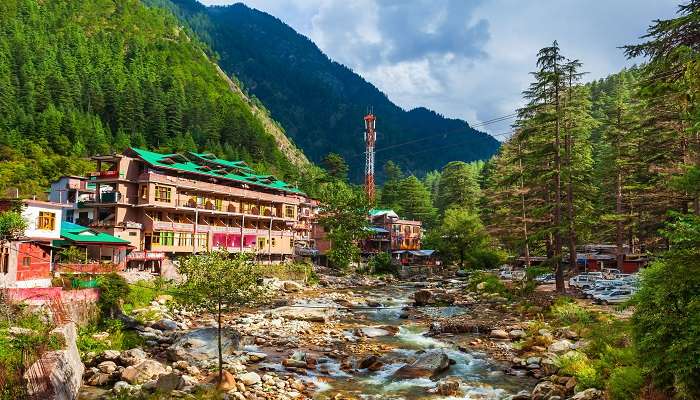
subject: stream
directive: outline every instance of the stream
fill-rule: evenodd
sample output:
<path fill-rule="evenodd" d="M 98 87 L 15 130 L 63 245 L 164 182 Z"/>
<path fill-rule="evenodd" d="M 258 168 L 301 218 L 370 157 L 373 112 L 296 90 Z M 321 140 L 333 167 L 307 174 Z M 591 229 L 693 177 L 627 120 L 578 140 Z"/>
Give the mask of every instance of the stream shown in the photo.
<path fill-rule="evenodd" d="M 397 334 L 362 339 L 388 345 L 392 348 L 381 357 L 386 363 L 382 368 L 374 372 L 363 369 L 350 373 L 342 371 L 338 362 L 331 359 L 323 360 L 325 374 L 316 372 L 306 378 L 318 386 L 315 397 L 319 399 L 331 399 L 340 393 L 344 398 L 409 400 L 420 399 L 502 399 L 523 390 L 531 390 L 536 382 L 533 378 L 507 375 L 502 372 L 504 366 L 490 359 L 485 353 L 460 351 L 455 344 L 425 335 L 428 331 L 428 327 L 416 321 L 401 318 L 403 308 L 413 302 L 409 297 L 416 289 L 411 286 L 388 286 L 378 288 L 354 289 L 353 293 L 361 294 L 365 299 L 382 304 L 381 308 L 353 310 L 340 316 L 340 321 L 348 325 L 345 335 L 354 336 L 352 327 L 393 326 L 398 328 Z M 398 379 L 393 376 L 396 371 L 421 353 L 433 349 L 442 349 L 454 363 L 447 370 L 432 378 Z M 435 388 L 439 380 L 451 376 L 461 379 L 460 389 L 462 397 L 447 397 L 429 393 L 428 389 Z M 465 308 L 455 306 L 419 308 L 420 312 L 439 317 L 450 317 L 465 313 Z M 320 305 L 309 301 L 297 301 L 298 305 Z M 449 338 L 458 341 L 460 334 Z"/>

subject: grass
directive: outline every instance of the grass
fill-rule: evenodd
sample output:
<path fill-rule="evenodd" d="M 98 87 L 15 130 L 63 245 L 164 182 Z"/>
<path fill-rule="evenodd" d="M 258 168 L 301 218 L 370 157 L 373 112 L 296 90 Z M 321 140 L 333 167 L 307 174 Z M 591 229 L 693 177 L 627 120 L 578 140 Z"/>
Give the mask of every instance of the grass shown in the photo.
<path fill-rule="evenodd" d="M 143 346 L 145 340 L 134 331 L 128 331 L 123 329 L 123 324 L 120 320 L 104 319 L 98 324 L 94 323 L 80 328 L 77 342 L 78 349 L 82 355 L 86 354 L 90 352 L 100 353 L 106 350 L 126 350 Z M 106 332 L 110 335 L 104 339 L 95 339 L 93 335 L 102 332 Z"/>
<path fill-rule="evenodd" d="M 561 325 L 575 325 L 573 324 L 586 325 L 593 321 L 594 316 L 590 311 L 576 303 L 573 299 L 566 297 L 560 297 L 555 302 L 550 309 L 551 316 Z"/>
<path fill-rule="evenodd" d="M 308 263 L 298 262 L 294 262 L 290 263 L 283 263 L 267 265 L 262 264 L 256 265 L 262 275 L 266 277 L 273 277 L 282 280 L 290 280 L 303 281 L 310 284 L 314 284 L 318 283 L 319 278 L 313 269 L 312 265 Z"/>
<path fill-rule="evenodd" d="M 492 293 L 496 293 L 508 297 L 510 294 L 507 288 L 501 280 L 495 274 L 479 271 L 472 274 L 469 278 L 469 282 L 467 286 L 468 290 L 473 291 L 480 291 L 477 287 L 480 283 L 484 283 L 484 287 L 482 291 Z"/>
<path fill-rule="evenodd" d="M 160 295 L 166 294 L 168 286 L 166 282 L 159 278 L 152 281 L 139 281 L 129 285 L 129 291 L 124 300 L 122 308 L 125 313 L 130 313 L 135 309 L 146 307 Z"/>

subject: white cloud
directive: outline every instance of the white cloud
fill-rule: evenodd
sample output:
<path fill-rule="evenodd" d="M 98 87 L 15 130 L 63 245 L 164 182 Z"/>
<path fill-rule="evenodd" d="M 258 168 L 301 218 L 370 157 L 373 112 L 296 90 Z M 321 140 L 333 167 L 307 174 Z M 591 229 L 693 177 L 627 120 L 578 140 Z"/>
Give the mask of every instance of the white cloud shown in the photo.
<path fill-rule="evenodd" d="M 512 113 L 521 103 L 521 91 L 527 87 L 537 51 L 557 39 L 565 55 L 582 61 L 590 79 L 598 79 L 632 64 L 618 47 L 636 41 L 653 19 L 670 17 L 675 13 L 677 0 L 627 0 L 605 1 L 551 0 L 531 1 L 504 0 L 474 1 L 450 0 L 352 0 L 243 0 L 250 6 L 274 15 L 311 39 L 331 58 L 350 67 L 387 94 L 395 102 L 405 108 L 424 106 L 447 116 L 465 119 L 474 125 L 498 116 Z M 482 127 L 493 135 L 508 131 L 509 121 Z M 204 0 L 205 4 L 231 4 L 226 0 Z"/>

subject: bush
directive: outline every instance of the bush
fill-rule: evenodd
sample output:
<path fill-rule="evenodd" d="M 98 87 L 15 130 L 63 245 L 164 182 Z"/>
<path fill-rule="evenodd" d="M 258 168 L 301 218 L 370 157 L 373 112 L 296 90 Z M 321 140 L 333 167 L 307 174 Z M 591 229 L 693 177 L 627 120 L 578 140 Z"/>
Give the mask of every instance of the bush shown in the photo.
<path fill-rule="evenodd" d="M 98 303 L 100 309 L 104 315 L 108 315 L 113 318 L 124 300 L 130 294 L 130 289 L 128 284 L 124 278 L 115 273 L 111 273 L 99 277 L 98 282 L 100 289 L 100 297 Z"/>
<path fill-rule="evenodd" d="M 145 340 L 134 331 L 125 331 L 122 321 L 114 319 L 104 319 L 101 323 L 88 325 L 79 329 L 77 344 L 79 351 L 83 354 L 90 352 L 100 353 L 103 351 L 111 349 L 116 350 L 126 350 L 143 346 Z M 95 339 L 93 335 L 101 332 L 106 332 L 110 335 L 105 339 Z"/>
<path fill-rule="evenodd" d="M 612 372 L 606 385 L 606 389 L 611 400 L 625 400 L 637 398 L 644 383 L 644 379 L 641 368 L 635 366 L 630 366 L 626 367 L 618 368 Z"/>
<path fill-rule="evenodd" d="M 602 388 L 603 386 L 600 375 L 594 366 L 594 363 L 583 353 L 576 351 L 570 351 L 555 359 L 555 363 L 560 369 L 559 374 L 572 376 L 577 379 L 577 390 L 584 390 L 588 388 Z"/>
<path fill-rule="evenodd" d="M 472 291 L 480 291 L 476 288 L 480 283 L 484 283 L 483 291 L 491 293 L 498 293 L 503 295 L 507 295 L 508 293 L 507 289 L 502 281 L 495 275 L 490 273 L 484 272 L 478 272 L 471 275 L 468 282 L 467 288 Z"/>
<path fill-rule="evenodd" d="M 385 274 L 398 275 L 399 271 L 399 266 L 393 263 L 390 254 L 382 252 L 375 255 L 370 258 L 369 262 L 370 270 L 375 274 Z"/>
<path fill-rule="evenodd" d="M 493 269 L 498 267 L 504 263 L 507 258 L 507 253 L 497 249 L 483 248 L 485 249 L 479 249 L 469 252 L 467 256 L 470 267 L 478 269 Z"/>
<path fill-rule="evenodd" d="M 593 319 L 592 313 L 574 302 L 564 301 L 557 301 L 550 309 L 551 314 L 559 323 L 564 325 L 579 324 L 585 324 L 590 323 Z"/>

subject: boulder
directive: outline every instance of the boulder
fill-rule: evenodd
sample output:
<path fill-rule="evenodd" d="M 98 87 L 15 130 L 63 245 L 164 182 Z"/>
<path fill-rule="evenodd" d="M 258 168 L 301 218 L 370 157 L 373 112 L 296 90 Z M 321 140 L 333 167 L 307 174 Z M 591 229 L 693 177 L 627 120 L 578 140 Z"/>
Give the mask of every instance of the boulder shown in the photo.
<path fill-rule="evenodd" d="M 133 366 L 129 366 L 122 371 L 121 379 L 131 384 L 141 384 L 157 378 L 161 375 L 166 373 L 165 367 L 157 361 L 149 359 L 141 361 Z"/>
<path fill-rule="evenodd" d="M 107 374 L 111 374 L 112 372 L 116 371 L 117 367 L 116 363 L 113 361 L 103 361 L 97 365 L 98 370 L 103 373 Z"/>
<path fill-rule="evenodd" d="M 290 320 L 298 320 L 312 322 L 327 322 L 336 314 L 337 310 L 335 307 L 299 307 L 285 306 L 271 310 L 272 315 L 284 318 Z"/>
<path fill-rule="evenodd" d="M 244 384 L 244 385 L 249 386 L 254 385 L 261 382 L 261 378 L 260 375 L 255 372 L 249 372 L 238 376 L 238 380 Z"/>
<path fill-rule="evenodd" d="M 303 286 L 300 284 L 294 281 L 282 281 L 281 286 L 282 290 L 289 293 L 290 292 L 298 292 L 303 290 Z"/>
<path fill-rule="evenodd" d="M 509 334 L 505 330 L 499 329 L 495 329 L 491 331 L 489 336 L 494 339 L 497 339 L 504 340 L 509 338 Z"/>
<path fill-rule="evenodd" d="M 156 383 L 156 391 L 164 393 L 168 393 L 179 388 L 184 386 L 184 382 L 183 378 L 179 375 L 175 373 L 167 373 L 159 376 Z"/>
<path fill-rule="evenodd" d="M 115 350 L 105 350 L 97 357 L 101 360 L 109 360 L 113 361 L 118 359 L 121 353 L 119 351 Z"/>
<path fill-rule="evenodd" d="M 578 393 L 568 399 L 569 400 L 599 400 L 604 399 L 603 392 L 597 389 L 593 388 L 589 388 Z"/>
<path fill-rule="evenodd" d="M 86 383 L 88 384 L 86 385 L 93 386 L 104 386 L 108 384 L 111 380 L 112 377 L 111 374 L 100 372 L 98 372 L 89 377 Z"/>
<path fill-rule="evenodd" d="M 515 330 L 511 330 L 509 333 L 510 338 L 516 340 L 526 337 L 526 333 L 524 330 L 518 329 L 513 329 Z"/>
<path fill-rule="evenodd" d="M 122 365 L 126 365 L 127 366 L 136 364 L 142 360 L 146 359 L 147 355 L 142 349 L 138 348 L 128 350 L 124 351 L 120 354 L 119 359 Z"/>
<path fill-rule="evenodd" d="M 383 326 L 379 327 L 364 327 L 356 329 L 355 332 L 356 336 L 371 338 L 386 336 L 391 336 L 395 335 L 398 331 L 398 327 L 388 326 Z"/>
<path fill-rule="evenodd" d="M 563 397 L 565 394 L 565 388 L 550 381 L 542 381 L 536 385 L 532 392 L 531 397 L 532 400 L 548 400 L 552 397 L 556 396 Z"/>
<path fill-rule="evenodd" d="M 530 393 L 524 390 L 523 390 L 514 395 L 508 397 L 506 400 L 529 400 L 532 398 L 531 397 Z"/>
<path fill-rule="evenodd" d="M 480 283 L 476 285 L 476 289 L 481 291 L 485 289 L 486 287 L 486 282 L 480 282 Z"/>
<path fill-rule="evenodd" d="M 188 331 L 177 338 L 167 351 L 168 356 L 171 361 L 184 360 L 191 362 L 218 358 L 217 339 L 217 327 L 208 327 Z M 239 335 L 231 329 L 224 329 L 222 332 L 222 351 L 224 355 L 228 355 L 233 354 L 239 344 Z"/>
<path fill-rule="evenodd" d="M 124 381 L 119 381 L 114 384 L 112 391 L 116 394 L 118 394 L 122 392 L 130 392 L 133 388 L 133 386 L 128 383 Z"/>
<path fill-rule="evenodd" d="M 423 289 L 423 290 L 416 291 L 414 295 L 414 305 L 417 306 L 425 306 L 431 303 L 432 293 L 430 290 Z"/>
<path fill-rule="evenodd" d="M 306 368 L 307 364 L 306 361 L 294 359 L 293 358 L 289 358 L 282 361 L 282 365 L 285 367 L 290 368 Z"/>
<path fill-rule="evenodd" d="M 222 391 L 227 392 L 231 390 L 236 388 L 236 381 L 233 375 L 225 369 L 222 373 L 222 380 L 218 383 L 217 388 Z M 218 375 L 217 378 L 218 380 Z"/>
<path fill-rule="evenodd" d="M 154 328 L 163 331 L 167 331 L 176 330 L 180 328 L 176 322 L 169 319 L 164 318 L 155 322 L 152 326 Z"/>
<path fill-rule="evenodd" d="M 563 353 L 569 351 L 572 347 L 572 342 L 566 339 L 562 339 L 554 342 L 548 346 L 548 351 L 557 354 L 559 353 Z"/>
<path fill-rule="evenodd" d="M 168 294 L 164 294 L 157 296 L 155 299 L 156 302 L 162 305 L 163 304 L 173 301 L 173 296 Z"/>
<path fill-rule="evenodd" d="M 448 356 L 441 350 L 437 351 L 429 351 L 419 355 L 417 359 L 412 363 L 403 366 L 395 372 L 394 376 L 401 379 L 409 379 L 423 377 L 432 377 L 448 369 L 450 364 Z"/>
<path fill-rule="evenodd" d="M 375 355 L 369 355 L 360 361 L 359 366 L 360 369 L 364 369 L 367 368 L 374 363 L 378 361 L 378 357 Z"/>
<path fill-rule="evenodd" d="M 439 381 L 437 385 L 437 394 L 444 396 L 456 396 L 460 394 L 460 389 L 459 391 L 461 380 L 456 377 L 448 377 Z"/>

